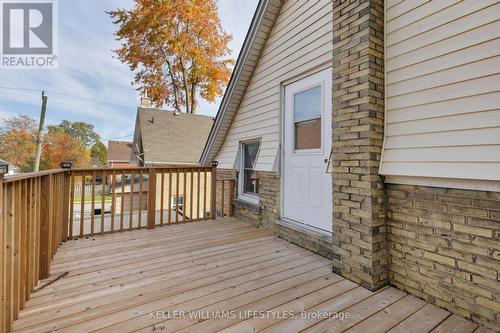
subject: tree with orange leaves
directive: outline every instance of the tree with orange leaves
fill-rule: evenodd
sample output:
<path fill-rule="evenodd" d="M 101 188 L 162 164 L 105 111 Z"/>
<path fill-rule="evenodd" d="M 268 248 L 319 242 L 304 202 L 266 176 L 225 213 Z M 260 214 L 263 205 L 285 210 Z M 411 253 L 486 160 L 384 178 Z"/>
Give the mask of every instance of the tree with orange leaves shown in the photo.
<path fill-rule="evenodd" d="M 122 41 L 122 46 L 115 51 L 119 59 L 128 65 L 132 71 L 136 71 L 134 82 L 141 94 L 148 96 L 157 107 L 170 106 L 179 111 L 183 110 L 187 113 L 196 113 L 197 95 L 208 101 L 214 101 L 222 92 L 229 79 L 233 60 L 224 58 L 230 54 L 228 43 L 232 37 L 223 31 L 217 12 L 216 0 L 135 0 L 135 7 L 131 10 L 119 9 L 108 13 L 120 27 L 116 33 L 117 40 Z"/>
<path fill-rule="evenodd" d="M 63 131 L 53 130 L 47 133 L 45 140 L 50 143 L 45 147 L 42 157 L 42 164 L 45 169 L 57 169 L 62 161 L 72 161 L 74 167 L 87 167 L 91 166 L 90 159 L 90 150 L 83 145 L 79 139 Z"/>

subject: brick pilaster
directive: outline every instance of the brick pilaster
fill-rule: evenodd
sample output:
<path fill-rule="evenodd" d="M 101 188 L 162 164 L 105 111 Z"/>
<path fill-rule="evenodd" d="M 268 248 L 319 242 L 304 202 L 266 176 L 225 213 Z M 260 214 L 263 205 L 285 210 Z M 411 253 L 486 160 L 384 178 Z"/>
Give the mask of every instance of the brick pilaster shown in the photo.
<path fill-rule="evenodd" d="M 384 285 L 387 279 L 387 253 L 384 192 L 382 179 L 378 174 L 378 170 L 383 140 L 384 119 L 383 16 L 383 0 L 334 0 L 333 25 L 334 36 L 333 43 L 333 232 L 334 271 L 370 289 L 376 289 Z"/>

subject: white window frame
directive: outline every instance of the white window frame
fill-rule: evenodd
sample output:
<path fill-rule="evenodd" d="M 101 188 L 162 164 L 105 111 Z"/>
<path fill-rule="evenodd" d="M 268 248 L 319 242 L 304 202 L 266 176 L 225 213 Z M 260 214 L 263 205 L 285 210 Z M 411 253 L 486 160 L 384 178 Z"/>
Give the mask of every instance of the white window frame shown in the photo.
<path fill-rule="evenodd" d="M 254 204 L 259 205 L 259 194 L 244 193 L 244 168 L 245 164 L 244 157 L 245 159 L 244 149 L 244 145 L 248 144 L 252 144 L 256 143 L 260 145 L 257 151 L 256 160 L 257 161 L 260 152 L 261 146 L 261 139 L 260 138 L 256 139 L 247 140 L 240 142 L 240 163 L 238 179 L 238 199 Z"/>
<path fill-rule="evenodd" d="M 184 205 L 184 199 L 183 195 L 174 196 L 176 195 L 172 196 L 171 197 L 171 204 L 172 210 L 176 210 L 177 208 L 177 196 L 180 202 L 181 210 L 179 211 L 183 211 Z"/>

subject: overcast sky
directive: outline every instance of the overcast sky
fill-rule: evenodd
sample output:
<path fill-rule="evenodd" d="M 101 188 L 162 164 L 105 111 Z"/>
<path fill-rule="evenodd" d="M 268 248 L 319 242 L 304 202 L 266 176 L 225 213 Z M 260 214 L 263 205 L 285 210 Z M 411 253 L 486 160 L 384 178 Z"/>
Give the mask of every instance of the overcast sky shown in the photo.
<path fill-rule="evenodd" d="M 131 140 L 139 97 L 137 93 L 130 83 L 134 78 L 128 67 L 113 57 L 112 51 L 119 45 L 114 39 L 113 33 L 116 29 L 106 11 L 118 8 L 132 8 L 133 0 L 72 0 L 59 2 L 59 68 L 55 70 L 0 70 L 0 118 L 23 114 L 39 119 L 41 96 L 41 90 L 46 89 L 48 98 L 46 124 L 57 123 L 64 119 L 75 121 L 84 121 L 94 124 L 104 140 L 123 137 L 122 140 Z M 234 35 L 230 46 L 233 51 L 232 57 L 236 59 L 244 39 L 258 0 L 218 0 L 220 16 L 224 30 Z M 200 100 L 200 114 L 216 115 L 220 98 L 215 104 Z"/>

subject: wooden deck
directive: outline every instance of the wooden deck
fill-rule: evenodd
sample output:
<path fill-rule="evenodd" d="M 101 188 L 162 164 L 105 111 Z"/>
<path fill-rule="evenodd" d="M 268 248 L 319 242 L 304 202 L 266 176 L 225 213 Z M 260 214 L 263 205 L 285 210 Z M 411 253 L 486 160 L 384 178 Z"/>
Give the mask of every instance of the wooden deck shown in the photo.
<path fill-rule="evenodd" d="M 483 328 L 391 287 L 372 292 L 331 272 L 331 261 L 233 219 L 222 220 L 200 222 L 113 234 L 67 242 L 60 247 L 53 261 L 50 280 L 68 272 L 65 276 L 33 294 L 13 326 L 15 332 L 139 332 L 285 332 L 443 332 L 481 332 Z"/>

